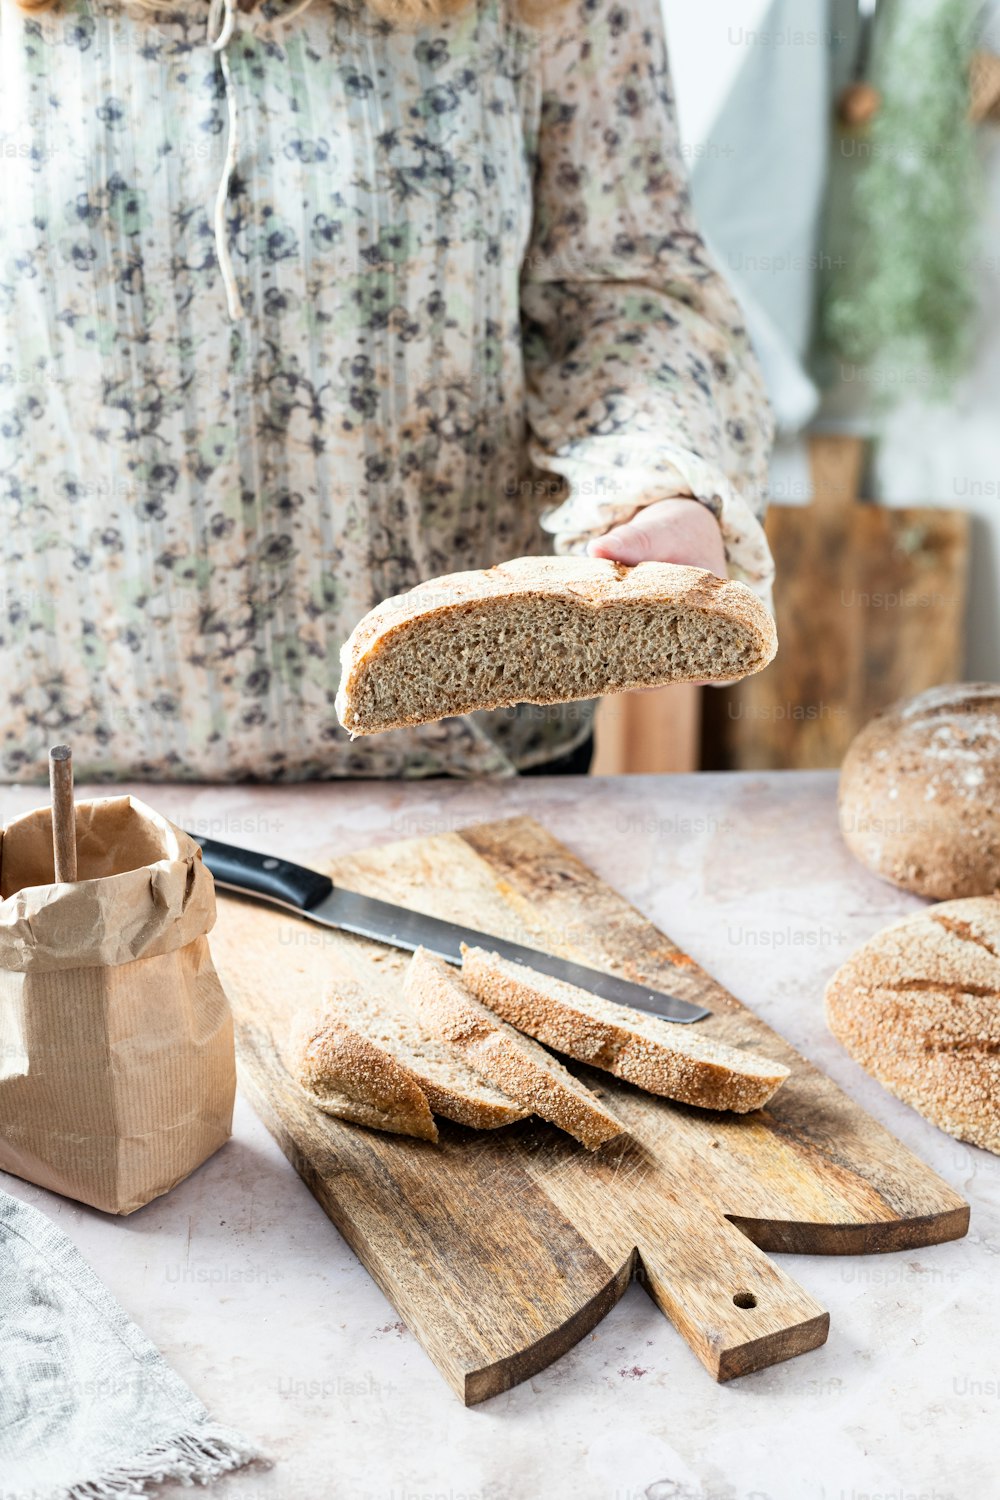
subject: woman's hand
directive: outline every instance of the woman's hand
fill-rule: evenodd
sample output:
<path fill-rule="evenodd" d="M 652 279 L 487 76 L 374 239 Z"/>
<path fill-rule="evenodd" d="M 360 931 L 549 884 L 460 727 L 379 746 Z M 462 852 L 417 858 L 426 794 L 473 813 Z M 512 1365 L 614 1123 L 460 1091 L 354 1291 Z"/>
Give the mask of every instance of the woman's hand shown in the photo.
<path fill-rule="evenodd" d="M 725 579 L 727 572 L 724 543 L 719 525 L 709 509 L 694 498 L 672 498 L 652 503 L 640 510 L 632 520 L 614 528 L 604 536 L 591 541 L 587 549 L 590 556 L 609 559 L 631 566 L 646 560 L 683 564 L 706 569 Z M 704 687 L 706 683 L 694 683 L 695 687 Z"/>
<path fill-rule="evenodd" d="M 588 552 L 591 557 L 605 558 L 631 566 L 644 561 L 655 561 L 684 564 L 709 570 L 724 578 L 727 574 L 724 544 L 718 523 L 708 507 L 693 498 L 672 498 L 652 503 L 640 510 L 632 520 L 614 528 L 605 535 L 590 542 Z"/>

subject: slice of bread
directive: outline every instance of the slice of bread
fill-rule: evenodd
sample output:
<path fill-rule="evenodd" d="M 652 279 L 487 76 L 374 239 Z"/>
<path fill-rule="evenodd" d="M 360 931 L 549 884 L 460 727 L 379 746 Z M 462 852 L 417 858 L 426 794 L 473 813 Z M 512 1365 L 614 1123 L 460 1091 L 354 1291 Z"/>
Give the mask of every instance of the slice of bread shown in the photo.
<path fill-rule="evenodd" d="M 462 979 L 481 1001 L 511 1024 L 565 1055 L 611 1073 L 652 1093 L 706 1108 L 744 1113 L 766 1104 L 790 1073 L 787 1066 L 715 1041 L 692 1027 L 671 1023 L 629 1007 L 617 1004 L 479 948 L 463 947 Z"/>
<path fill-rule="evenodd" d="M 552 704 L 680 681 L 724 681 L 742 678 L 767 666 L 778 648 L 774 623 L 766 607 L 745 585 L 690 567 L 648 561 L 632 568 L 606 560 L 574 556 L 519 558 L 485 571 L 458 573 L 424 582 L 405 594 L 388 599 L 362 619 L 341 651 L 342 678 L 335 706 L 341 722 L 354 737 L 520 702 Z"/>
<path fill-rule="evenodd" d="M 358 984 L 343 981 L 317 1014 L 300 1023 L 294 1046 L 297 1079 L 315 1104 L 326 1112 L 380 1129 L 437 1140 L 433 1113 L 474 1128 L 493 1129 L 524 1117 L 528 1113 L 477 1073 L 457 1050 L 425 1030 L 405 1002 L 365 993 Z"/>
<path fill-rule="evenodd" d="M 500 1020 L 467 989 L 458 973 L 423 949 L 417 949 L 408 968 L 405 983 L 405 996 L 429 1029 L 462 1052 L 470 1064 L 530 1112 L 561 1128 L 592 1150 L 623 1133 L 624 1128 L 599 1099 L 541 1047 Z"/>

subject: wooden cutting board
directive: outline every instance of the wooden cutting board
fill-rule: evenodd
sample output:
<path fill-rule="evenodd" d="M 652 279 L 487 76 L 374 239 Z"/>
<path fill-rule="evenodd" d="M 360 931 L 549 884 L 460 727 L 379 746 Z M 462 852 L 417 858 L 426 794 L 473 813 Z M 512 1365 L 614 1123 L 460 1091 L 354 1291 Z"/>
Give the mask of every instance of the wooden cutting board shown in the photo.
<path fill-rule="evenodd" d="M 516 819 L 384 846 L 330 862 L 329 874 L 346 886 L 615 971 L 703 1003 L 714 1012 L 698 1031 L 781 1058 L 794 1072 L 767 1109 L 742 1118 L 672 1104 L 588 1069 L 576 1069 L 612 1105 L 632 1134 L 591 1154 L 556 1130 L 530 1119 L 497 1132 L 474 1132 L 444 1123 L 439 1146 L 350 1125 L 314 1110 L 289 1077 L 286 1053 L 290 1019 L 343 975 L 395 992 L 407 958 L 378 945 L 329 932 L 252 902 L 222 897 L 211 946 L 236 1016 L 242 1087 L 300 1175 L 458 1394 L 471 1405 L 522 1381 L 566 1351 L 602 1318 L 636 1275 L 714 1377 L 725 1381 L 816 1347 L 826 1340 L 829 1314 L 765 1253 L 771 1251 L 852 1254 L 914 1248 L 963 1236 L 969 1208 L 945 1183 L 712 979 L 535 821 Z"/>

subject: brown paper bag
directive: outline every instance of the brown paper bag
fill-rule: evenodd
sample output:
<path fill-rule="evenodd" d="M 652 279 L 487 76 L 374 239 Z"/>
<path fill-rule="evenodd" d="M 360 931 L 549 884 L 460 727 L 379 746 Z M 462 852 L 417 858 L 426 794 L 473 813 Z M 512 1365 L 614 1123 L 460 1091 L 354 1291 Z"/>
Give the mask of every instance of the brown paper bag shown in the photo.
<path fill-rule="evenodd" d="M 212 962 L 206 937 L 215 920 L 214 884 L 196 843 L 138 799 L 122 796 L 77 804 L 78 883 L 55 885 L 49 808 L 40 809 L 8 824 L 0 833 L 0 1169 L 112 1213 L 129 1214 L 186 1177 L 229 1138 L 235 1089 L 233 1029 L 229 1007 Z"/>

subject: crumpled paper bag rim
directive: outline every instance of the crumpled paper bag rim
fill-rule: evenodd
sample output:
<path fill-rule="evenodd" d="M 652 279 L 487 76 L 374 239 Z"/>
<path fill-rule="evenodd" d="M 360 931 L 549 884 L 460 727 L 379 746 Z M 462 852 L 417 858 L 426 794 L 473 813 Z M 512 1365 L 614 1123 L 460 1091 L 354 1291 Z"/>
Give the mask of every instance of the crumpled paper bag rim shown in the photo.
<path fill-rule="evenodd" d="M 153 837 L 162 850 L 161 858 L 113 874 L 67 883 L 27 884 L 0 902 L 0 968 L 23 973 L 120 965 L 179 949 L 211 930 L 216 918 L 214 883 L 195 840 L 135 796 L 127 795 L 78 802 L 78 821 L 85 823 L 84 838 L 102 821 L 121 824 L 126 833 L 131 819 L 138 819 L 134 833 Z M 14 819 L 0 831 L 0 870 L 11 833 L 23 833 L 34 823 L 50 828 L 50 808 L 44 806 Z"/>

